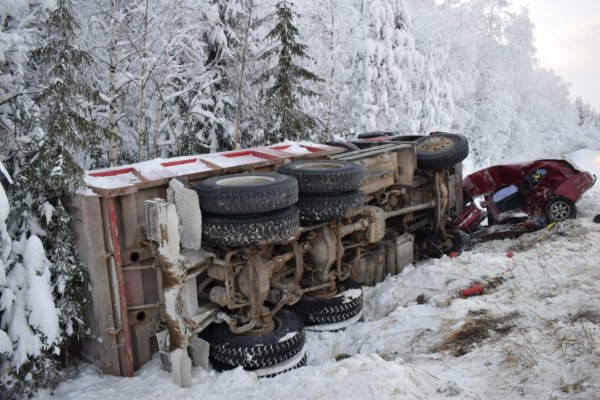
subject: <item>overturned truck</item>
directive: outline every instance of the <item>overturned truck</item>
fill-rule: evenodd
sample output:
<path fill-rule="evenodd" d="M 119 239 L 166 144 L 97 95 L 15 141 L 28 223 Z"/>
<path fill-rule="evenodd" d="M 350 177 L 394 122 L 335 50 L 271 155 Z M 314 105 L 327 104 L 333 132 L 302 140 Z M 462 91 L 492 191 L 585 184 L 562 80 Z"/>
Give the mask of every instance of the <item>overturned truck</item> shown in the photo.
<path fill-rule="evenodd" d="M 255 371 L 258 376 L 270 376 L 305 364 L 304 329 L 338 330 L 362 318 L 362 285 L 374 284 L 399 271 L 417 257 L 439 256 L 460 246 L 461 234 L 448 228 L 463 208 L 461 162 L 469 153 L 465 136 L 438 132 L 425 136 L 404 136 L 391 132 L 373 132 L 360 135 L 357 140 L 326 145 L 298 142 L 164 160 L 160 159 L 111 169 L 86 172 L 87 190 L 76 197 L 79 215 L 76 227 L 80 257 L 87 266 L 92 284 L 88 319 L 94 339 L 85 348 L 84 354 L 108 374 L 131 376 L 157 352 L 178 385 L 190 385 L 192 365 L 222 370 L 240 367 Z"/>

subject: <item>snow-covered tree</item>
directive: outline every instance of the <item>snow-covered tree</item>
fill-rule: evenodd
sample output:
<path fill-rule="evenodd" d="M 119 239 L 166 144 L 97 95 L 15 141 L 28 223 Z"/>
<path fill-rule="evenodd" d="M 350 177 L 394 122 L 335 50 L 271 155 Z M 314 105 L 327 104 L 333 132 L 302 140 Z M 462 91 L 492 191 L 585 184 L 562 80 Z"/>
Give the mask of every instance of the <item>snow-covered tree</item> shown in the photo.
<path fill-rule="evenodd" d="M 71 2 L 67 0 L 58 0 L 46 23 L 47 37 L 41 46 L 31 53 L 32 69 L 42 74 L 41 89 L 35 99 L 38 110 L 36 121 L 40 141 L 28 151 L 27 163 L 21 164 L 16 179 L 17 186 L 26 185 L 33 200 L 31 206 L 32 215 L 37 215 L 46 233 L 44 240 L 47 248 L 56 295 L 61 311 L 61 326 L 67 337 L 79 338 L 84 335 L 82 323 L 82 311 L 86 300 L 87 276 L 83 267 L 78 260 L 74 245 L 75 236 L 70 227 L 74 214 L 72 199 L 75 192 L 83 186 L 83 171 L 81 167 L 87 151 L 105 139 L 106 134 L 88 114 L 89 105 L 101 102 L 100 96 L 88 83 L 84 74 L 91 61 L 89 54 L 72 45 L 78 26 L 71 13 Z M 30 230 L 22 225 L 23 234 Z"/>
<path fill-rule="evenodd" d="M 87 301 L 88 278 L 86 270 L 78 259 L 75 247 L 75 235 L 70 227 L 75 213 L 71 202 L 75 191 L 83 186 L 83 168 L 88 151 L 104 140 L 103 132 L 87 114 L 92 105 L 100 101 L 98 94 L 88 83 L 83 74 L 90 61 L 89 55 L 72 44 L 78 26 L 71 13 L 71 3 L 67 0 L 57 0 L 56 5 L 48 15 L 41 31 L 40 45 L 30 52 L 26 74 L 28 87 L 34 102 L 28 114 L 19 120 L 12 120 L 28 140 L 21 139 L 13 152 L 7 154 L 14 182 L 10 187 L 10 196 L 13 207 L 11 211 L 11 231 L 15 240 L 6 284 L 14 296 L 3 296 L 2 300 L 7 309 L 1 322 L 7 329 L 15 348 L 11 360 L 11 373 L 3 383 L 9 389 L 18 392 L 28 391 L 40 386 L 52 386 L 57 380 L 56 360 L 66 361 L 66 349 L 72 342 L 82 339 L 87 332 L 83 324 L 83 310 Z M 27 373 L 33 376 L 29 382 L 21 380 Z M 55 329 L 49 329 L 54 323 L 53 316 L 57 323 Z M 44 303 L 45 307 L 41 312 L 37 311 Z M 42 288 L 48 283 L 48 291 Z M 55 302 L 59 311 L 54 310 Z"/>
<path fill-rule="evenodd" d="M 417 133 L 420 125 L 418 118 L 421 107 L 418 101 L 417 89 L 420 84 L 420 73 L 423 67 L 424 57 L 415 50 L 414 39 L 410 31 L 410 20 L 404 2 L 400 0 L 377 0 L 364 4 L 359 25 L 358 43 L 353 50 L 353 55 L 347 70 L 346 82 L 341 98 L 344 105 L 344 113 L 347 117 L 354 116 L 353 120 L 341 124 L 350 130 L 365 131 L 379 129 L 398 130 L 408 134 Z"/>
<path fill-rule="evenodd" d="M 600 113 L 594 110 L 589 103 L 585 103 L 581 97 L 577 97 L 575 100 L 575 105 L 578 111 L 579 117 L 579 126 L 591 126 L 596 128 L 600 128 Z"/>
<path fill-rule="evenodd" d="M 316 126 L 315 118 L 307 114 L 300 106 L 303 97 L 316 95 L 309 85 L 320 80 L 316 74 L 304 67 L 301 63 L 309 57 L 306 46 L 300 41 L 298 29 L 294 24 L 294 19 L 299 16 L 293 9 L 293 4 L 285 0 L 276 3 L 275 24 L 266 37 L 270 42 L 268 49 L 260 57 L 270 63 L 256 82 L 262 84 L 261 91 L 267 114 L 265 118 L 265 131 L 264 140 L 268 143 L 279 142 L 286 139 L 295 140 L 308 138 L 311 132 Z"/>
<path fill-rule="evenodd" d="M 204 16 L 206 20 L 202 41 L 205 45 L 205 55 L 204 68 L 207 74 L 209 84 L 198 93 L 198 101 L 190 118 L 189 128 L 183 132 L 180 153 L 186 154 L 227 149 L 232 148 L 236 140 L 235 125 L 235 104 L 236 92 L 235 79 L 231 75 L 233 64 L 237 58 L 234 52 L 236 48 L 241 49 L 241 44 L 238 36 L 240 24 L 244 23 L 244 13 L 248 7 L 245 1 L 233 0 L 209 0 L 204 10 Z"/>
<path fill-rule="evenodd" d="M 4 357 L 12 356 L 13 350 L 13 343 L 7 332 L 2 324 L 3 314 L 8 307 L 8 303 L 2 302 L 2 297 L 10 297 L 7 287 L 7 279 L 6 275 L 9 262 L 9 257 L 12 250 L 12 240 L 7 230 L 6 221 L 10 212 L 8 198 L 2 184 L 0 182 L 0 360 Z M 0 160 L 0 167 L 2 170 L 0 177 L 5 177 L 9 184 L 13 182 Z M 4 370 L 5 367 L 1 360 L 0 363 L 0 370 Z"/>
<path fill-rule="evenodd" d="M 337 126 L 347 118 L 343 114 L 347 109 L 343 105 L 339 95 L 345 87 L 346 71 L 352 52 L 357 40 L 356 31 L 361 12 L 354 6 L 353 2 L 340 0 L 304 0 L 297 2 L 302 18 L 298 19 L 299 31 L 305 41 L 307 47 L 314 56 L 309 65 L 311 70 L 320 72 L 321 81 L 315 84 L 316 90 L 320 95 L 316 98 L 312 98 L 303 104 L 306 108 L 307 112 L 318 117 L 321 127 L 311 139 L 323 142 L 331 141 L 336 134 L 342 136 L 345 132 L 345 127 Z"/>

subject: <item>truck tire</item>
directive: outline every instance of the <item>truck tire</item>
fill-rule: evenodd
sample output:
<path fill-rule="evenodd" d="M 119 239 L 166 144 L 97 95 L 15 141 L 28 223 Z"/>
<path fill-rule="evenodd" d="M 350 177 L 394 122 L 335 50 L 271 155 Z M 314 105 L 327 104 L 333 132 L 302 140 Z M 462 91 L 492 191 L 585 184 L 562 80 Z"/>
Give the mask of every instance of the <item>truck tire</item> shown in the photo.
<path fill-rule="evenodd" d="M 337 147 L 341 147 L 346 149 L 350 151 L 357 151 L 361 149 L 356 145 L 354 143 L 341 141 L 334 141 L 326 143 L 327 145 Z"/>
<path fill-rule="evenodd" d="M 417 168 L 423 170 L 438 170 L 450 168 L 467 157 L 469 153 L 469 146 L 467 138 L 462 135 L 447 133 L 437 133 L 432 135 L 422 137 L 416 141 Z"/>
<path fill-rule="evenodd" d="M 203 214 L 203 224 L 202 228 L 203 240 L 208 244 L 220 247 L 230 248 L 272 243 L 290 238 L 295 235 L 299 227 L 299 210 L 294 205 L 285 209 L 271 212 L 266 214 L 236 217 L 211 214 Z"/>
<path fill-rule="evenodd" d="M 309 160 L 305 161 L 298 161 L 280 166 L 278 172 L 284 174 L 289 175 L 297 179 L 300 193 L 317 194 L 327 194 L 352 191 L 358 189 L 362 185 L 364 177 L 364 170 L 359 165 L 348 162 L 333 160 Z"/>
<path fill-rule="evenodd" d="M 198 195 L 202 211 L 215 214 L 226 215 L 244 215 L 262 213 L 286 208 L 296 203 L 298 196 L 298 185 L 294 178 L 286 175 L 274 173 L 245 173 L 220 176 L 206 179 L 195 186 Z"/>
<path fill-rule="evenodd" d="M 372 132 L 366 132 L 358 134 L 357 137 L 359 139 L 369 139 L 377 137 L 390 136 L 395 136 L 400 134 L 398 132 L 384 131 L 374 131 Z"/>
<path fill-rule="evenodd" d="M 297 364 L 293 364 L 275 373 L 270 373 L 263 375 L 257 376 L 260 378 L 270 378 L 278 375 L 307 365 L 307 355 L 305 352 Z M 222 363 L 215 359 L 209 357 L 211 364 L 215 370 L 221 372 L 233 369 L 234 367 L 224 363 Z M 288 362 L 289 358 L 283 362 Z M 259 372 L 255 369 L 252 370 Z M 267 369 L 272 366 L 268 366 Z M 244 368 L 248 370 L 250 369 Z"/>
<path fill-rule="evenodd" d="M 305 333 L 304 324 L 301 317 L 292 311 L 283 308 L 273 318 L 275 322 L 275 329 L 268 333 L 257 335 L 250 334 L 246 335 L 232 333 L 228 325 L 223 323 L 219 324 L 213 323 L 198 335 L 210 344 L 209 358 L 215 369 L 222 370 L 232 369 L 241 366 L 249 371 L 273 366 L 281 363 L 291 358 L 303 350 L 305 343 Z M 304 357 L 298 364 L 306 361 Z"/>
<path fill-rule="evenodd" d="M 358 190 L 343 193 L 336 195 L 300 195 L 297 205 L 300 211 L 300 222 L 311 222 L 328 221 L 345 217 L 348 208 L 362 205 L 364 196 L 362 191 Z"/>
<path fill-rule="evenodd" d="M 358 315 L 362 312 L 363 304 L 363 291 L 361 285 L 351 280 L 348 280 L 338 284 L 340 288 L 340 293 L 331 298 L 318 298 L 305 295 L 296 303 L 288 308 L 302 316 L 306 326 L 310 326 L 339 323 L 350 319 Z"/>

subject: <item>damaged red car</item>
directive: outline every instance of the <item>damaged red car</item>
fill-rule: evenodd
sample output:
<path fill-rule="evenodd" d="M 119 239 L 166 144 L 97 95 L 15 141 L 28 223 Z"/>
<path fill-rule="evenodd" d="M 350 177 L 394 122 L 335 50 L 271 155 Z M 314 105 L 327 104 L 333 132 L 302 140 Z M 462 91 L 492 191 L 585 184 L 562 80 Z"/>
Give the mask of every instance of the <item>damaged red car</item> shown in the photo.
<path fill-rule="evenodd" d="M 516 164 L 496 165 L 476 172 L 463 179 L 463 191 L 466 204 L 464 210 L 454 223 L 456 229 L 469 233 L 476 239 L 482 240 L 513 236 L 542 228 L 553 222 L 557 222 L 576 217 L 576 203 L 587 190 L 592 187 L 595 181 L 595 176 L 579 169 L 566 159 L 549 159 Z"/>

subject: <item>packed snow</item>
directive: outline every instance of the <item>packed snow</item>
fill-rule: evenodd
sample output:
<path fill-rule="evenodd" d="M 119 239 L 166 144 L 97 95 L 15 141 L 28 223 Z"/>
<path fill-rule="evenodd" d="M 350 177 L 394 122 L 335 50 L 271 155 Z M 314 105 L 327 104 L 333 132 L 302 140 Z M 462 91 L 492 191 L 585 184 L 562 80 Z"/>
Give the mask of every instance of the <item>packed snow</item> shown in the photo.
<path fill-rule="evenodd" d="M 39 393 L 36 399 L 127 399 L 136 398 L 181 399 L 205 398 L 216 399 L 246 398 L 329 399 L 503 399 L 511 398 L 538 399 L 600 399 L 600 269 L 597 262 L 600 256 L 600 224 L 593 223 L 592 218 L 600 212 L 600 185 L 589 190 L 578 204 L 579 218 L 519 238 L 483 243 L 455 258 L 447 257 L 414 263 L 374 287 L 365 287 L 365 307 L 361 321 L 339 332 L 307 332 L 308 366 L 266 380 L 241 369 L 221 373 L 194 368 L 191 388 L 180 388 L 173 383 L 157 356 L 132 378 L 105 376 L 92 365 L 83 365 L 76 376 L 59 385 L 52 396 L 47 392 Z M 596 175 L 600 175 L 600 151 L 585 151 L 569 155 L 572 160 Z M 463 298 L 460 291 L 477 283 L 486 288 L 483 295 Z"/>

